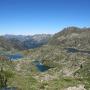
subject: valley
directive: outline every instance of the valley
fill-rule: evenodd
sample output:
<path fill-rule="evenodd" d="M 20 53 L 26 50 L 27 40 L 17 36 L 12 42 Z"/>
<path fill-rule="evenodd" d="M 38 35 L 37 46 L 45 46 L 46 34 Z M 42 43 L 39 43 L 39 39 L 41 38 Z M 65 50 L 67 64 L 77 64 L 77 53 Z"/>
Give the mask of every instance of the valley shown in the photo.
<path fill-rule="evenodd" d="M 44 35 L 24 36 L 15 36 L 11 35 L 1 36 L 0 39 L 0 90 L 86 90 L 90 90 L 90 28 L 66 27 L 68 28 L 65 28 L 61 31 L 53 35 Z M 2 82 L 2 79 L 4 78 L 6 82 Z M 9 89 L 3 89 L 5 88 L 9 88 Z M 12 89 L 11 89 L 10 88 L 14 88 Z"/>

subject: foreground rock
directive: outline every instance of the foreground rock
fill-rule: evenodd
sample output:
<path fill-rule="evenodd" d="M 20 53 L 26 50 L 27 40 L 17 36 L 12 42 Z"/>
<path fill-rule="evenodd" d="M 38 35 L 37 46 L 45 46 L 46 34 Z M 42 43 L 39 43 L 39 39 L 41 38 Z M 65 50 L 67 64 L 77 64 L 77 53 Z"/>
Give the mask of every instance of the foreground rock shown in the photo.
<path fill-rule="evenodd" d="M 63 90 L 86 90 L 84 87 L 84 85 L 77 85 L 79 86 L 69 87 L 66 89 Z"/>

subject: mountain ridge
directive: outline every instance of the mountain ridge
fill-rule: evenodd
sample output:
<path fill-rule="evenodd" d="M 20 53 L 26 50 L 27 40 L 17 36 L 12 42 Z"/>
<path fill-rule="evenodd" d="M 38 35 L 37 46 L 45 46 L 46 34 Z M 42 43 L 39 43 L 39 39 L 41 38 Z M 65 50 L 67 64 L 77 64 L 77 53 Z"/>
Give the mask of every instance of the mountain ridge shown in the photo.
<path fill-rule="evenodd" d="M 65 28 L 61 31 L 57 33 L 53 36 L 49 42 L 50 45 L 60 45 L 64 47 L 70 47 L 83 48 L 84 49 L 86 45 L 87 49 L 90 49 L 90 28 L 83 28 L 71 27 L 67 27 L 69 28 Z"/>
<path fill-rule="evenodd" d="M 39 47 L 45 44 L 47 44 L 48 40 L 49 40 L 49 38 L 51 38 L 53 36 L 49 34 L 37 34 L 37 35 L 32 35 L 32 36 L 29 35 L 29 36 L 26 36 L 26 35 L 4 35 L 4 36 L 1 36 L 3 38 L 3 42 L 5 42 L 6 44 L 4 44 L 5 47 L 5 45 L 8 46 L 8 49 L 10 45 L 13 49 L 17 49 L 17 50 L 25 50 L 26 49 L 36 48 L 36 47 Z M 2 45 L 2 43 L 1 43 L 1 49 L 3 45 Z M 8 44 L 10 44 L 8 45 Z M 2 40 L 1 41 L 2 41 Z"/>

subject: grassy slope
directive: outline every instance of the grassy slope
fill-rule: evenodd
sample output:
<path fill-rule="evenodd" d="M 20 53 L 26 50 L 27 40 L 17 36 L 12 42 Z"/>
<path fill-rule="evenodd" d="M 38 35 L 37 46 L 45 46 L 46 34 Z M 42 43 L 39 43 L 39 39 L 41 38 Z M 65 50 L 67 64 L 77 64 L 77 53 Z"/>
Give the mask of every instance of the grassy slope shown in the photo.
<path fill-rule="evenodd" d="M 80 83 L 82 83 L 81 81 L 74 78 L 67 77 L 57 76 L 55 75 L 57 74 L 52 74 L 56 71 L 52 71 L 55 69 L 52 69 L 46 72 L 42 73 L 37 71 L 36 67 L 35 69 L 34 67 L 31 63 L 31 60 L 23 60 L 19 61 L 16 61 L 12 63 L 10 62 L 9 64 L 5 62 L 4 65 L 8 66 L 4 68 L 7 68 L 4 70 L 9 70 L 14 73 L 13 77 L 9 78 L 8 82 L 8 86 L 13 87 L 17 87 L 22 90 L 62 90 L 62 89 L 70 86 L 74 86 Z M 43 80 L 43 78 L 45 78 L 47 76 L 52 76 L 52 75 L 56 77 L 54 78 L 49 79 L 51 80 Z M 17 64 L 20 64 L 20 71 L 17 71 L 16 66 L 17 68 Z M 32 70 L 28 70 L 29 66 L 30 65 Z M 14 67 L 13 69 L 11 68 Z"/>
<path fill-rule="evenodd" d="M 15 86 L 21 89 L 22 90 L 61 90 L 68 87 L 73 86 L 75 86 L 79 84 L 84 84 L 86 89 L 89 90 L 90 90 L 90 54 L 79 52 L 73 53 L 69 53 L 63 48 L 67 47 L 71 47 L 70 46 L 82 49 L 82 48 L 85 50 L 90 49 L 90 42 L 89 44 L 90 38 L 89 40 L 90 36 L 89 34 L 90 31 L 87 30 L 87 32 L 83 31 L 82 33 L 75 30 L 70 30 L 70 32 L 64 32 L 56 34 L 52 39 L 49 45 L 43 46 L 39 48 L 28 50 L 21 52 L 25 55 L 26 55 L 25 59 L 18 61 L 17 61 L 10 63 L 4 62 L 4 66 L 5 70 L 9 70 L 13 72 L 14 72 L 14 76 L 10 78 L 8 82 L 8 86 Z M 42 72 L 37 71 L 37 70 L 33 64 L 31 62 L 33 59 L 38 60 L 39 60 L 44 64 L 48 66 L 53 67 L 46 72 L 40 73 Z M 77 35 L 80 36 L 80 39 L 78 39 Z M 72 38 L 69 37 L 71 34 Z M 27 59 L 27 57 L 29 58 L 31 59 Z M 66 34 L 68 33 L 69 35 Z M 72 42 L 75 41 L 74 43 Z M 76 42 L 77 40 L 77 44 Z M 73 32 L 75 33 L 72 33 Z M 63 35 L 64 34 L 66 35 Z M 78 35 L 79 34 L 81 35 Z M 84 35 L 86 36 L 83 36 Z"/>
<path fill-rule="evenodd" d="M 49 46 L 44 46 L 40 48 L 32 50 L 28 50 L 27 53 L 28 51 L 27 55 L 31 57 L 30 58 L 34 59 L 38 59 L 42 61 L 45 65 L 53 67 L 54 68 L 49 69 L 49 71 L 43 75 L 46 75 L 44 76 L 49 75 L 54 77 L 54 78 L 50 80 L 46 81 L 48 82 L 44 82 L 41 84 L 41 88 L 44 88 L 41 90 L 51 90 L 49 89 L 56 90 L 62 90 L 62 88 L 65 88 L 71 86 L 75 86 L 79 84 L 84 84 L 85 86 L 85 88 L 89 89 L 89 83 L 90 85 L 89 79 L 90 72 L 89 74 L 90 67 L 89 66 L 90 62 L 89 64 L 90 60 L 90 56 L 87 54 L 79 52 L 73 53 L 67 53 L 67 52 L 63 47 L 57 46 L 47 45 Z M 79 76 L 75 75 L 75 73 L 78 73 L 76 72 L 81 72 L 79 74 L 81 75 Z M 85 74 L 86 72 L 88 76 L 83 75 Z M 81 68 L 81 65 L 83 65 L 83 68 Z M 23 52 L 26 54 L 26 51 Z M 70 75 L 68 74 L 69 72 L 70 74 Z M 41 74 L 38 75 L 41 76 Z M 73 75 L 73 79 L 72 77 Z M 45 89 L 46 88 L 48 89 Z"/>

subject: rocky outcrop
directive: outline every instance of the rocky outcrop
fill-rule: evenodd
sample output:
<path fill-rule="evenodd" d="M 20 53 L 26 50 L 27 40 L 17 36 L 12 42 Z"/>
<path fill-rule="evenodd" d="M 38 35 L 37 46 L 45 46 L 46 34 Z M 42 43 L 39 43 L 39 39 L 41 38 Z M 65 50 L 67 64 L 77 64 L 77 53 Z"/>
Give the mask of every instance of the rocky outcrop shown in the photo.
<path fill-rule="evenodd" d="M 79 86 L 69 87 L 63 90 L 86 90 L 84 87 L 84 85 L 77 85 Z"/>

